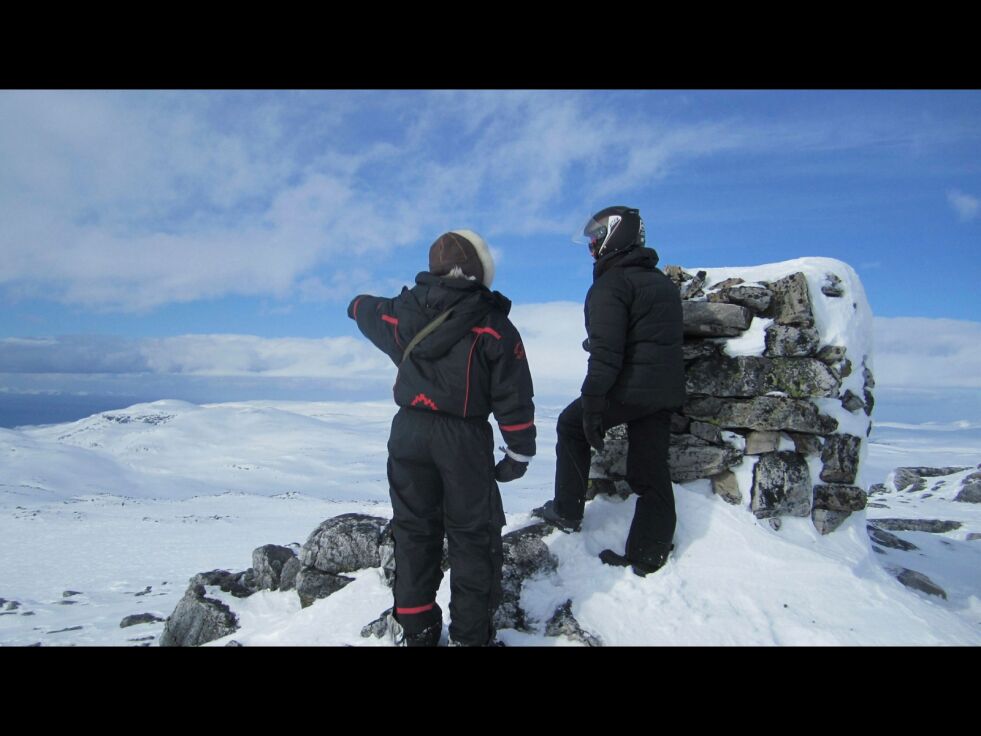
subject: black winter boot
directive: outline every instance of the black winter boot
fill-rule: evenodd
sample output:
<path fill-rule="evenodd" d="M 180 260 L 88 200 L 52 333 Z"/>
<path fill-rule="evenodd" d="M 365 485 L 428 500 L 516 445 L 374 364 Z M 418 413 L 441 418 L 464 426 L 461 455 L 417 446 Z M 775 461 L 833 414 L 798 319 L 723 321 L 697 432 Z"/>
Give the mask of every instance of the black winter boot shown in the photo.
<path fill-rule="evenodd" d="M 547 523 L 566 533 L 578 532 L 581 528 L 581 519 L 571 519 L 559 515 L 554 508 L 554 501 L 549 500 L 543 506 L 533 509 L 530 515 L 542 519 Z"/>
<path fill-rule="evenodd" d="M 393 641 L 396 646 L 409 647 L 434 647 L 438 645 L 442 632 L 442 622 L 441 620 L 420 632 L 412 634 L 406 633 L 401 625 L 398 621 L 393 618 L 391 620 L 391 626 L 393 637 Z"/>
<path fill-rule="evenodd" d="M 604 550 L 598 555 L 604 564 L 615 566 L 631 566 L 634 573 L 639 576 L 643 577 L 658 570 L 666 564 L 669 554 L 674 548 L 674 544 L 657 543 L 639 559 L 632 559 L 608 549 Z"/>

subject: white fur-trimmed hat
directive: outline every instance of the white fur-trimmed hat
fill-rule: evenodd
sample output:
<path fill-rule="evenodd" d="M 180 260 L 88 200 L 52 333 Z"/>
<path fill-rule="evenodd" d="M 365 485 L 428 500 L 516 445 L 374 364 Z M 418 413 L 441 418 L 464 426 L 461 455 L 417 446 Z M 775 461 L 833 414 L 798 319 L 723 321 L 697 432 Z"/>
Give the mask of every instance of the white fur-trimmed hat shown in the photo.
<path fill-rule="evenodd" d="M 489 247 L 480 235 L 470 229 L 458 229 L 442 234 L 432 245 L 429 252 L 429 272 L 439 275 L 449 274 L 454 268 L 459 268 L 464 275 L 481 281 L 486 287 L 490 288 L 495 274 L 495 265 Z"/>

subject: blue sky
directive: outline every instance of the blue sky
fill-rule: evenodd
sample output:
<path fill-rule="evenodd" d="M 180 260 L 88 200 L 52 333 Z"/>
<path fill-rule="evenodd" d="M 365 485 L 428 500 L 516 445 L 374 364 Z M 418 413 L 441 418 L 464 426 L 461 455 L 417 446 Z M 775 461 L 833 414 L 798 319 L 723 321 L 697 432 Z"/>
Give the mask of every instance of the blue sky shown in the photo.
<path fill-rule="evenodd" d="M 29 364 L 40 343 L 14 356 L 14 339 L 58 338 L 61 373 L 99 373 L 91 357 L 112 342 L 124 353 L 136 341 L 192 335 L 239 335 L 274 340 L 355 337 L 345 305 L 358 292 L 394 294 L 426 265 L 427 246 L 446 229 L 468 227 L 485 235 L 499 260 L 495 285 L 518 305 L 581 301 L 590 280 L 590 259 L 569 240 L 589 214 L 612 203 L 639 207 L 662 263 L 696 267 L 752 265 L 810 256 L 837 257 L 857 269 L 876 316 L 981 321 L 976 285 L 981 277 L 981 91 L 0 91 L 0 305 L 1 375 L 11 391 L 52 361 Z"/>

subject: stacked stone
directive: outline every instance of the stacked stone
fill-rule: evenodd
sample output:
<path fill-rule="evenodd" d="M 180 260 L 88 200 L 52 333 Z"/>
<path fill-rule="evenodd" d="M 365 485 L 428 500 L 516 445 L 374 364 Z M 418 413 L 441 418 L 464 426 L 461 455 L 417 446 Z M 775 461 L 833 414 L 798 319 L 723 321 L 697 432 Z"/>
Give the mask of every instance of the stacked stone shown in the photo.
<path fill-rule="evenodd" d="M 707 287 L 705 271 L 693 275 L 671 265 L 664 270 L 679 287 L 683 298 L 687 400 L 682 413 L 673 416 L 669 463 L 674 483 L 710 478 L 714 492 L 731 504 L 747 503 L 754 514 L 778 527 L 780 516 L 810 516 L 822 534 L 835 530 L 851 512 L 865 508 L 866 492 L 854 484 L 864 437 L 839 432 L 837 419 L 822 413 L 813 399 L 837 398 L 848 412 L 872 415 L 874 378 L 861 359 L 864 382 L 863 397 L 842 388 L 842 381 L 857 368 L 844 346 L 821 345 L 805 275 L 798 272 L 772 282 L 747 283 L 736 277 Z M 605 452 L 595 454 L 590 476 L 595 490 L 625 494 L 626 435 L 622 426 L 608 433 Z M 731 357 L 723 350 L 725 341 L 744 335 L 755 319 L 769 320 L 762 355 Z M 818 298 L 837 299 L 845 295 L 841 279 L 830 272 Z M 749 459 L 755 463 L 750 488 L 741 488 L 733 469 Z M 822 466 L 817 478 L 812 477 L 811 466 L 818 457 Z"/>

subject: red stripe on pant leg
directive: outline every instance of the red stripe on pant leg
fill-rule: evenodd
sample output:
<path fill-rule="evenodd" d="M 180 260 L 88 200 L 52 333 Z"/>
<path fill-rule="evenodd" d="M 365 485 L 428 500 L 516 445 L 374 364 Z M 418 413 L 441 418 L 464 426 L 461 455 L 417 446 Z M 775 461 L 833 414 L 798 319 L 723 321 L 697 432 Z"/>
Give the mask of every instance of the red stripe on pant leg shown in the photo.
<path fill-rule="evenodd" d="M 506 431 L 519 431 L 534 426 L 534 422 L 533 421 L 522 424 L 512 425 L 505 426 L 501 424 L 500 428 L 501 430 Z"/>
<path fill-rule="evenodd" d="M 409 614 L 407 615 L 422 613 L 433 609 L 435 604 L 436 603 L 431 603 L 426 605 L 418 607 L 410 608 L 396 608 L 396 613 L 399 614 Z"/>

